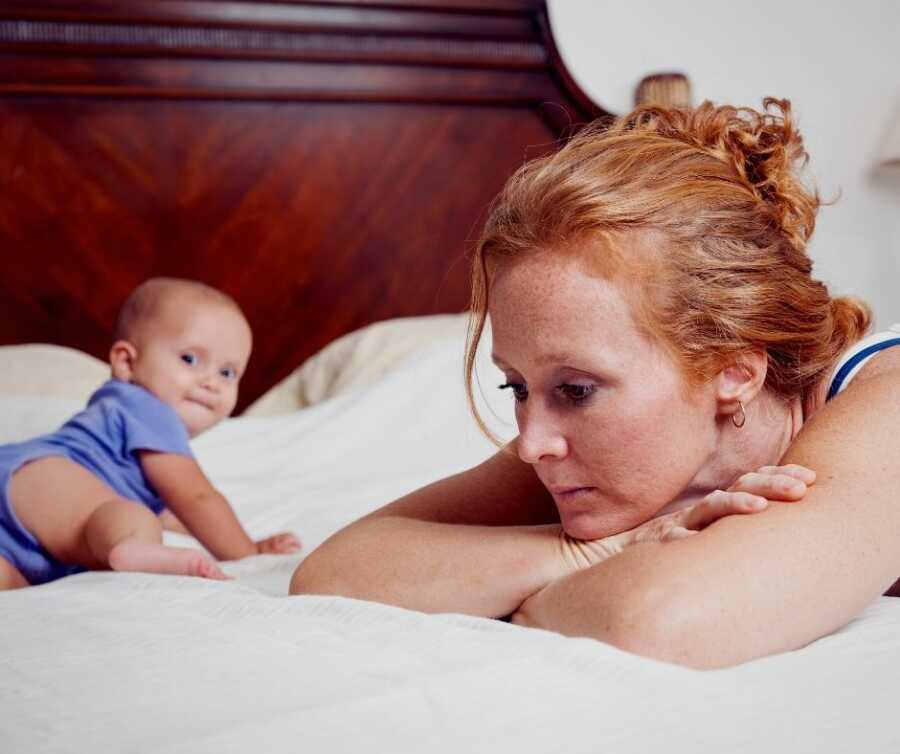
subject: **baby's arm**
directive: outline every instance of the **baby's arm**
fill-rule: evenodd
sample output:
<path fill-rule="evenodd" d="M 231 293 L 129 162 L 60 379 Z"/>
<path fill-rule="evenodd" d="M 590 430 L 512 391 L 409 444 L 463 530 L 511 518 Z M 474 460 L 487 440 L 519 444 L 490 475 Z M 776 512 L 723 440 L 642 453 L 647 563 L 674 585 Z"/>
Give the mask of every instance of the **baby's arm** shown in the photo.
<path fill-rule="evenodd" d="M 289 553 L 299 549 L 299 541 L 292 534 L 281 534 L 256 542 L 250 539 L 225 497 L 213 487 L 195 460 L 185 455 L 144 451 L 139 456 L 146 477 L 170 510 L 203 545 L 219 560 L 233 560 L 261 553 Z"/>
<path fill-rule="evenodd" d="M 300 544 L 295 535 L 288 533 L 281 533 L 256 542 L 258 553 L 281 554 L 295 552 Z M 192 534 L 183 523 L 167 507 L 159 515 L 159 521 L 164 530 L 187 535 Z"/>

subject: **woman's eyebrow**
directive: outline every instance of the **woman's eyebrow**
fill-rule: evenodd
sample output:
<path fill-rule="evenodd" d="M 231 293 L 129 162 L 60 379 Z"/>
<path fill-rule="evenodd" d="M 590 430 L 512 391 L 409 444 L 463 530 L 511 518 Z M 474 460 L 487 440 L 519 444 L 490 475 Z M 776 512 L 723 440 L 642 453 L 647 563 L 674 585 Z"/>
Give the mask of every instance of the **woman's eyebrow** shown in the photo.
<path fill-rule="evenodd" d="M 551 352 L 549 353 L 541 354 L 535 358 L 535 363 L 540 365 L 551 364 L 570 364 L 577 361 L 575 355 L 567 352 Z"/>
<path fill-rule="evenodd" d="M 575 355 L 565 352 L 549 352 L 551 353 L 541 354 L 535 358 L 535 363 L 542 366 L 549 364 L 554 365 L 571 365 L 577 361 Z M 500 356 L 493 352 L 491 356 L 493 362 L 499 367 L 509 367 L 508 363 Z M 576 367 L 569 367 L 578 371 Z"/>

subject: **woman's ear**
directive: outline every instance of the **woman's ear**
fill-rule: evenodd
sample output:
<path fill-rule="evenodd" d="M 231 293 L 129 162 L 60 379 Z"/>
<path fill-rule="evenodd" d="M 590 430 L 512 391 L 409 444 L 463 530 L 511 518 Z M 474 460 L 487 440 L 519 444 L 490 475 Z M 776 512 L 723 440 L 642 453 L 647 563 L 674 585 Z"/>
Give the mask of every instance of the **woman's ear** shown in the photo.
<path fill-rule="evenodd" d="M 724 367 L 715 378 L 717 407 L 720 414 L 732 416 L 743 411 L 743 407 L 747 405 L 757 396 L 764 386 L 767 373 L 768 359 L 765 349 L 756 349 L 742 353 Z"/>
<path fill-rule="evenodd" d="M 130 342 L 123 340 L 118 340 L 112 346 L 110 350 L 109 360 L 111 367 L 112 376 L 116 379 L 126 382 L 130 382 L 133 375 L 134 367 L 137 356 L 136 348 Z"/>

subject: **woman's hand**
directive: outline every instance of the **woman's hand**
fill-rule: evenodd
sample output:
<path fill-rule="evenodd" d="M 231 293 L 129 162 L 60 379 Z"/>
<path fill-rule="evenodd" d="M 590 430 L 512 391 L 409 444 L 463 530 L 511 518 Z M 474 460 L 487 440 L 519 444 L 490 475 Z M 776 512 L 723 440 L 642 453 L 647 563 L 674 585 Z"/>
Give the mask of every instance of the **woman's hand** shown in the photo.
<path fill-rule="evenodd" d="M 302 548 L 300 541 L 293 533 L 283 532 L 255 542 L 258 554 L 290 554 L 298 551 Z"/>
<path fill-rule="evenodd" d="M 767 466 L 743 475 L 727 490 L 716 490 L 692 506 L 654 518 L 630 530 L 601 539 L 588 541 L 575 540 L 562 532 L 560 542 L 561 554 L 572 571 L 582 570 L 600 562 L 635 544 L 647 542 L 668 542 L 692 536 L 721 518 L 732 515 L 756 513 L 765 509 L 771 501 L 782 502 L 795 502 L 801 500 L 815 480 L 815 472 L 803 466 L 794 464 L 783 466 Z"/>
<path fill-rule="evenodd" d="M 815 480 L 815 472 L 797 464 L 782 466 L 767 466 L 741 476 L 726 490 L 716 490 L 691 506 L 651 519 L 630 530 L 596 540 L 575 540 L 560 530 L 559 543 L 560 553 L 570 573 L 585 570 L 621 552 L 632 545 L 640 543 L 661 543 L 683 539 L 694 535 L 718 520 L 727 516 L 757 513 L 767 508 L 770 502 L 795 502 L 801 500 Z M 529 604 L 541 592 L 537 592 L 526 600 L 510 617 L 511 622 L 525 626 L 536 625 L 529 616 Z"/>

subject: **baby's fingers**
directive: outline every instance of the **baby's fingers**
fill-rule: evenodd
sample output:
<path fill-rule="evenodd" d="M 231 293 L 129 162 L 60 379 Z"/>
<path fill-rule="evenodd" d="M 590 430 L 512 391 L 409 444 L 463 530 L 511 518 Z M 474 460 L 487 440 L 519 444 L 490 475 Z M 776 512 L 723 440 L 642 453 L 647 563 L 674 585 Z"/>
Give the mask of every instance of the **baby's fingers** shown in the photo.
<path fill-rule="evenodd" d="M 301 547 L 300 541 L 293 533 L 280 533 L 265 539 L 258 542 L 258 552 L 266 554 L 289 554 L 298 551 Z"/>

